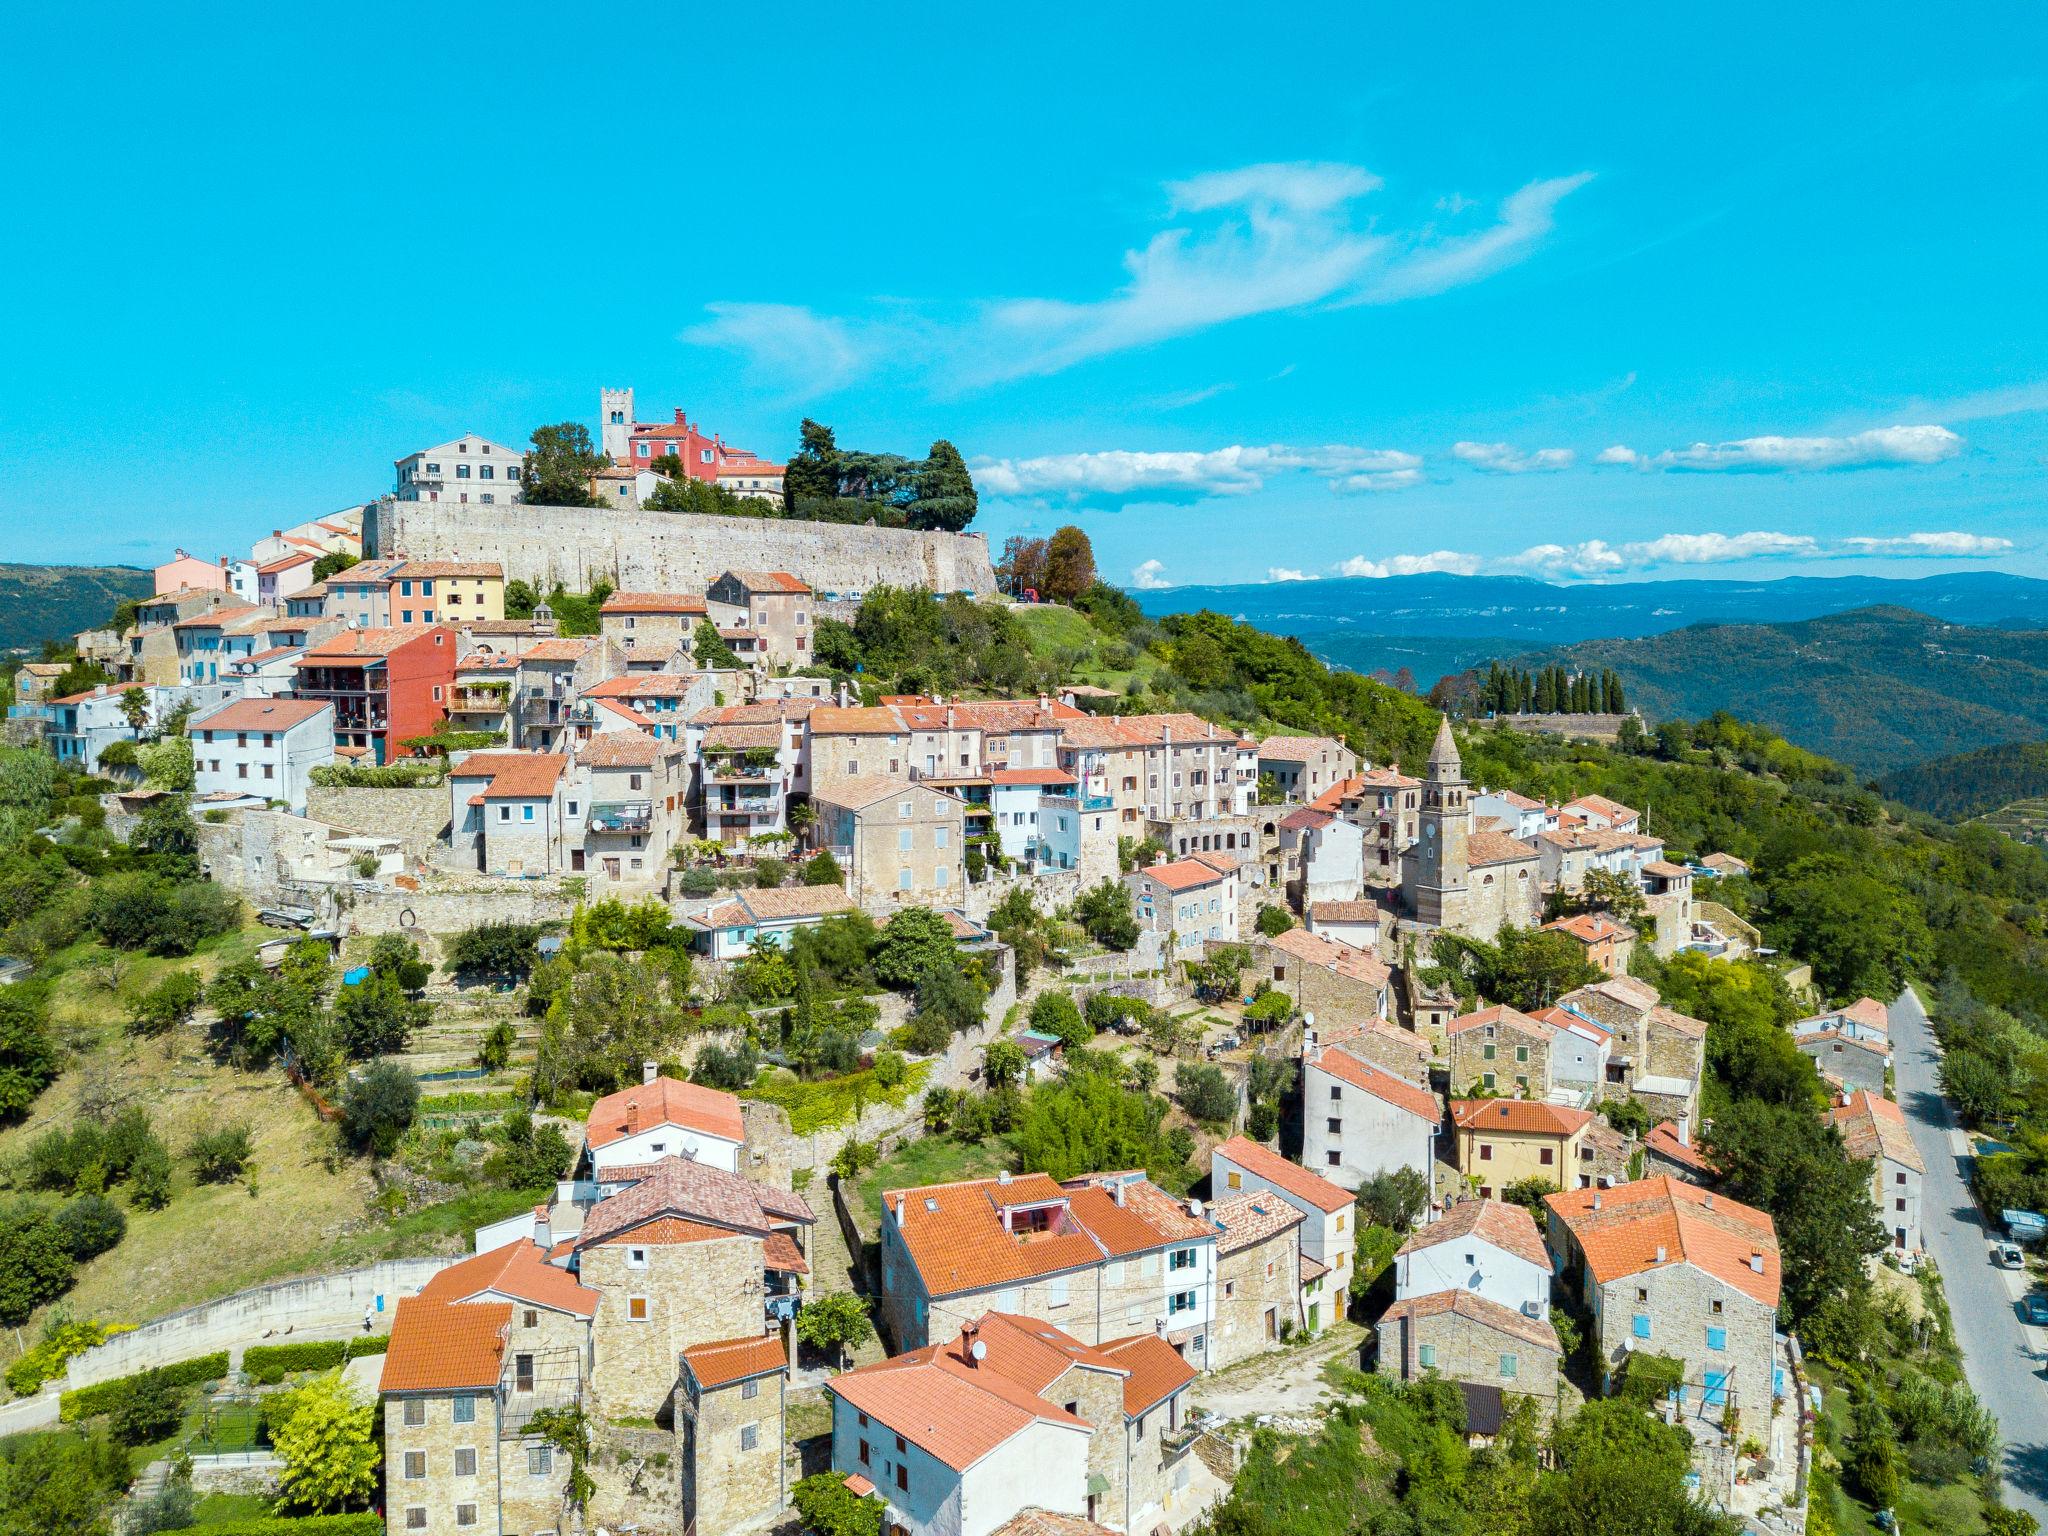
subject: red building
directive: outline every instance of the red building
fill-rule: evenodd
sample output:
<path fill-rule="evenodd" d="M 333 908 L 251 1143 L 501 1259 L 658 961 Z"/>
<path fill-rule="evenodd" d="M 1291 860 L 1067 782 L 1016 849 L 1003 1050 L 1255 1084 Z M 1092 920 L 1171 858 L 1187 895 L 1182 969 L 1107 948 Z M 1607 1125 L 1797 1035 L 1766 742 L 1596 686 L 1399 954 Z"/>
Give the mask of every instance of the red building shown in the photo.
<path fill-rule="evenodd" d="M 672 423 L 650 424 L 635 421 L 632 389 L 602 391 L 601 441 L 605 451 L 616 463 L 636 470 L 649 469 L 655 460 L 672 454 L 680 459 L 689 478 L 715 483 L 720 477 L 738 474 L 775 479 L 777 490 L 785 466 L 760 459 L 751 451 L 728 445 L 719 435 L 706 433 L 701 426 L 690 422 L 683 409 L 675 409 Z"/>
<path fill-rule="evenodd" d="M 379 766 L 413 754 L 406 741 L 430 733 L 448 713 L 458 651 L 457 630 L 446 625 L 345 629 L 299 657 L 294 693 L 299 698 L 328 700 L 333 706 L 336 749 L 355 749 Z"/>

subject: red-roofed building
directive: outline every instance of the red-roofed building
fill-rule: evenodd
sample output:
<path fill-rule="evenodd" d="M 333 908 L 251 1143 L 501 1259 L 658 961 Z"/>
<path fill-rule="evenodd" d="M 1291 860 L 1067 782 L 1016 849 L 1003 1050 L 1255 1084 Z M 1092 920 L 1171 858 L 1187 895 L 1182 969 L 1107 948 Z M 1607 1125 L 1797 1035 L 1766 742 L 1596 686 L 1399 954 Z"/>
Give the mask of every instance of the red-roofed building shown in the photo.
<path fill-rule="evenodd" d="M 191 720 L 186 729 L 193 751 L 195 775 L 194 790 L 198 795 L 234 794 L 281 802 L 293 812 L 304 812 L 311 769 L 335 760 L 334 709 L 327 699 L 253 697 L 234 701 Z"/>
<path fill-rule="evenodd" d="M 470 752 L 449 769 L 451 843 L 456 854 L 474 857 L 479 873 L 513 876 L 552 874 L 564 870 L 565 771 L 570 761 L 559 754 L 513 751 Z"/>
<path fill-rule="evenodd" d="M 1543 931 L 1560 933 L 1581 945 L 1587 961 L 1608 976 L 1626 975 L 1637 937 L 1633 928 L 1616 920 L 1606 912 L 1583 912 L 1542 924 Z"/>
<path fill-rule="evenodd" d="M 725 572 L 708 585 L 706 596 L 711 617 L 723 635 L 730 630 L 739 633 L 728 638 L 749 638 L 771 665 L 807 667 L 812 659 L 812 638 L 815 625 L 812 592 L 804 582 L 788 572 L 739 570 Z"/>
<path fill-rule="evenodd" d="M 1398 1300 L 1444 1290 L 1469 1291 L 1525 1316 L 1538 1319 L 1548 1316 L 1551 1299 L 1551 1261 L 1538 1225 L 1524 1207 L 1493 1199 L 1463 1200 L 1406 1239 L 1395 1257 L 1395 1292 Z"/>
<path fill-rule="evenodd" d="M 762 459 L 751 451 L 734 446 L 689 420 L 683 408 L 675 409 L 670 423 L 644 423 L 636 420 L 633 389 L 602 389 L 599 442 L 615 466 L 649 472 L 657 460 L 672 457 L 679 460 L 685 477 L 721 485 L 737 494 L 757 497 L 781 505 L 784 466 Z"/>
<path fill-rule="evenodd" d="M 787 1503 L 785 1402 L 788 1382 L 788 1359 L 783 1340 L 774 1334 L 733 1337 L 694 1344 L 681 1351 L 681 1383 L 674 1405 L 681 1464 L 682 1530 L 705 1533 L 744 1530 Z"/>
<path fill-rule="evenodd" d="M 1576 1189 L 1589 1182 L 1593 1151 L 1586 1144 L 1588 1128 L 1596 1123 L 1591 1112 L 1540 1102 L 1509 1099 L 1453 1100 L 1449 1107 L 1457 1139 L 1457 1168 L 1476 1185 L 1482 1199 L 1489 1198 L 1522 1181 L 1540 1178 L 1561 1189 Z"/>
<path fill-rule="evenodd" d="M 1355 1254 L 1354 1193 L 1244 1136 L 1233 1136 L 1211 1150 L 1211 1193 L 1218 1200 L 1242 1192 L 1271 1192 L 1303 1216 L 1299 1239 L 1303 1276 L 1301 1287 L 1304 1326 L 1313 1332 L 1343 1316 Z"/>
<path fill-rule="evenodd" d="M 1199 956 L 1206 941 L 1234 942 L 1239 937 L 1237 869 L 1220 858 L 1197 856 L 1155 864 L 1123 876 L 1123 883 L 1130 891 L 1139 927 L 1156 935 L 1162 954 L 1169 958 L 1178 953 Z"/>
<path fill-rule="evenodd" d="M 745 1134 L 739 1099 L 734 1094 L 658 1075 L 651 1080 L 600 1098 L 591 1108 L 578 1164 L 578 1177 L 594 1177 L 606 1170 L 648 1164 L 666 1156 L 679 1156 L 737 1173 Z"/>
<path fill-rule="evenodd" d="M 1319 1175 L 1352 1192 L 1378 1174 L 1407 1167 L 1430 1179 L 1442 1115 L 1439 1101 L 1429 1089 L 1386 1071 L 1340 1045 L 1305 1046 L 1303 1073 L 1304 1163 Z"/>
<path fill-rule="evenodd" d="M 408 740 L 429 734 L 447 716 L 457 661 L 457 631 L 446 625 L 425 626 L 348 629 L 319 642 L 299 657 L 293 693 L 300 698 L 325 700 L 333 706 L 336 746 L 363 747 L 380 766 L 415 754 Z"/>

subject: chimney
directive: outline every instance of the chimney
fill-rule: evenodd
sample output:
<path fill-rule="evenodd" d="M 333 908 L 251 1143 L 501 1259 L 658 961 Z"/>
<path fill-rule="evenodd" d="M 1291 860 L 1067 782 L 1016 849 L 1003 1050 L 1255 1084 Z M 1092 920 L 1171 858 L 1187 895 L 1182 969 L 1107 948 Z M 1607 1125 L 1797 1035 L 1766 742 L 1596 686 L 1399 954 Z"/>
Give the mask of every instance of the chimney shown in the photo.
<path fill-rule="evenodd" d="M 1125 1205 L 1125 1188 L 1121 1180 L 1113 1183 L 1110 1187 L 1110 1193 L 1115 1204 L 1120 1207 Z"/>
<path fill-rule="evenodd" d="M 903 1224 L 906 1212 L 907 1200 L 899 1194 L 896 1204 L 895 1216 L 899 1227 Z"/>
<path fill-rule="evenodd" d="M 1601 1209 L 1602 1199 L 1600 1193 L 1596 1190 L 1593 1194 L 1591 1204 L 1592 1210 L 1597 1211 Z"/>
<path fill-rule="evenodd" d="M 552 1246 L 552 1235 L 551 1216 L 549 1210 L 545 1205 L 537 1210 L 535 1226 L 534 1239 L 544 1251 Z"/>
<path fill-rule="evenodd" d="M 1690 1146 L 1690 1113 L 1686 1110 L 1680 1110 L 1676 1118 L 1676 1139 L 1681 1146 Z"/>
<path fill-rule="evenodd" d="M 642 1079 L 643 1085 L 653 1084 L 656 1080 L 658 1075 L 658 1063 L 651 1059 L 644 1059 L 642 1065 Z"/>
<path fill-rule="evenodd" d="M 1007 1169 L 999 1170 L 997 1177 L 997 1182 L 1002 1186 L 1007 1186 L 1011 1181 L 1011 1174 Z"/>
<path fill-rule="evenodd" d="M 1711 1191 L 1707 1191 L 1704 1195 L 1703 1202 L 1704 1208 L 1710 1211 L 1714 1209 L 1714 1196 Z"/>

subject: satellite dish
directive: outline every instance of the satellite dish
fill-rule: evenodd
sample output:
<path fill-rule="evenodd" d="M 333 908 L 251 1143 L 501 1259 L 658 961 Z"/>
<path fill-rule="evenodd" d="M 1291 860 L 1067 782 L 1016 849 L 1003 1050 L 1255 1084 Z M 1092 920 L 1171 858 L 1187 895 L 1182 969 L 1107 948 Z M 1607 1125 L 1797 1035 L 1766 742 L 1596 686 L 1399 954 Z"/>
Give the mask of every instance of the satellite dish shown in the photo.
<path fill-rule="evenodd" d="M 1304 1026 L 1309 1029 L 1313 1029 L 1315 1025 L 1315 1016 L 1313 1012 L 1305 1012 L 1303 1015 Z"/>
<path fill-rule="evenodd" d="M 970 1347 L 970 1354 L 977 1362 L 985 1360 L 987 1356 L 987 1349 L 985 1341 L 976 1339 Z"/>

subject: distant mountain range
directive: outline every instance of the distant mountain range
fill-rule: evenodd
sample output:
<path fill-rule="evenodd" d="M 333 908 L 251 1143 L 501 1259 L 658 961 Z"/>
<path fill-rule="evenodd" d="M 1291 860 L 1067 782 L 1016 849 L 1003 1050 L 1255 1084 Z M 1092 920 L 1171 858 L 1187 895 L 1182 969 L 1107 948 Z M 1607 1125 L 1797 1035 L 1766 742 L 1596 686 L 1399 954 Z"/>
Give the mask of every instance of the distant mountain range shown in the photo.
<path fill-rule="evenodd" d="M 1612 667 L 1621 675 L 1631 704 L 1652 720 L 1673 715 L 1694 718 L 1720 710 L 1769 726 L 1795 742 L 1874 775 L 1998 744 L 2048 738 L 2048 630 L 1967 626 L 1895 606 L 1879 606 L 1785 624 L 1703 624 L 1645 637 L 1600 639 L 1525 653 L 1515 663 L 1531 667 L 1555 661 L 1574 668 Z"/>
<path fill-rule="evenodd" d="M 2004 743 L 1959 755 L 1932 759 L 1887 774 L 1877 782 L 1883 793 L 1913 808 L 1954 822 L 1990 816 L 2018 802 L 2039 801 L 2048 796 L 2048 741 Z"/>
<path fill-rule="evenodd" d="M 106 623 L 121 599 L 147 595 L 153 590 L 151 573 L 134 567 L 41 566 L 0 564 L 0 652 L 38 648 L 45 639 L 70 639 L 77 632 Z"/>

